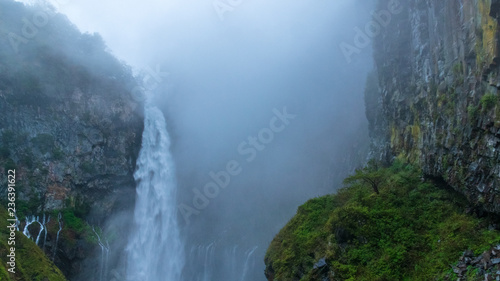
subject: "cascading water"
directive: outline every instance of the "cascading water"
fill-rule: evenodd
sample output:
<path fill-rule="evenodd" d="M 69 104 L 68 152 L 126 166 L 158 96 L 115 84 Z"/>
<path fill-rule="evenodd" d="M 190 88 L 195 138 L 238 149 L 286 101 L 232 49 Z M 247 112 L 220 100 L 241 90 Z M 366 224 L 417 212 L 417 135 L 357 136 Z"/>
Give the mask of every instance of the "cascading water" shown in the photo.
<path fill-rule="evenodd" d="M 57 253 L 58 243 L 60 235 L 61 230 L 62 232 L 63 225 L 64 223 L 62 217 L 62 215 L 59 211 L 58 216 L 59 230 L 57 232 L 56 238 L 54 251 L 53 252 L 52 261 L 54 261 Z"/>
<path fill-rule="evenodd" d="M 192 246 L 190 251 L 188 260 L 194 264 L 199 265 L 200 270 L 187 278 L 188 280 L 201 281 L 226 280 L 249 281 L 255 280 L 251 274 L 256 269 L 255 265 L 257 260 L 255 253 L 258 248 L 257 246 L 249 247 L 236 245 L 228 246 L 223 244 L 223 241 L 216 241 L 206 245 L 202 245 Z"/>
<path fill-rule="evenodd" d="M 95 229 L 95 227 L 91 227 L 93 231 L 96 236 L 99 247 L 100 245 L 101 251 L 101 260 L 99 274 L 99 281 L 103 281 L 108 280 L 107 277 L 109 254 L 110 249 L 109 248 L 109 243 L 106 241 L 101 240 L 100 236 Z"/>
<path fill-rule="evenodd" d="M 247 256 L 244 264 L 242 278 L 241 276 L 241 281 L 245 281 L 247 277 L 247 272 L 248 274 L 249 269 L 251 266 L 250 264 L 251 258 L 253 254 L 258 247 L 256 245 L 253 249 L 249 250 L 246 252 L 246 256 Z"/>
<path fill-rule="evenodd" d="M 158 281 L 180 281 L 184 260 L 184 254 L 177 221 L 176 196 L 177 190 L 173 160 L 169 150 L 170 142 L 163 113 L 157 108 L 146 104 L 144 130 L 142 140 L 142 146 L 137 163 L 137 170 L 134 176 L 138 184 L 136 203 L 134 214 L 134 225 L 127 248 L 128 255 L 127 266 L 127 280 Z"/>

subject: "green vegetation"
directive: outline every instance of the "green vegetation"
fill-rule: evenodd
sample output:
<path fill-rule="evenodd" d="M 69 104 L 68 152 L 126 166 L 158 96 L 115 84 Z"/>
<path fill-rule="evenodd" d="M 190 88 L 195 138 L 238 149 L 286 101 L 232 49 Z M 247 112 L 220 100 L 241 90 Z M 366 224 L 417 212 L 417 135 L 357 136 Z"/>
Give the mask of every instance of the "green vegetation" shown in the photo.
<path fill-rule="evenodd" d="M 347 185 L 353 184 L 359 182 L 363 182 L 370 185 L 375 193 L 379 194 L 379 186 L 385 181 L 385 177 L 384 170 L 378 168 L 378 164 L 375 161 L 371 160 L 365 168 L 361 169 L 357 169 L 354 175 L 348 177 L 344 180 L 344 184 L 349 184 Z"/>
<path fill-rule="evenodd" d="M 129 67 L 108 53 L 104 40 L 97 34 L 83 34 L 63 15 L 57 13 L 55 8 L 45 1 L 40 1 L 35 4 L 26 6 L 14 1 L 0 1 L 0 11 L 4 11 L 2 15 L 0 30 L 0 37 L 6 40 L 0 40 L 0 89 L 8 103 L 18 106 L 32 106 L 41 111 L 50 110 L 63 101 L 70 101 L 76 87 L 86 94 L 90 91 L 109 100 L 128 94 L 137 84 Z M 28 19 L 32 24 L 33 15 L 50 15 L 50 24 L 35 30 L 36 35 L 26 43 L 10 39 L 14 36 L 23 37 L 22 31 Z M 76 102 L 69 106 L 74 106 L 80 104 Z"/>
<path fill-rule="evenodd" d="M 487 111 L 491 109 L 497 104 L 498 98 L 497 96 L 491 93 L 487 93 L 481 98 L 480 102 L 482 106 L 482 110 L 485 111 Z"/>
<path fill-rule="evenodd" d="M 320 258 L 325 258 L 329 271 L 335 273 L 335 280 L 443 280 L 448 273 L 453 281 L 457 279 L 450 270 L 450 264 L 456 262 L 464 250 L 469 249 L 478 254 L 487 249 L 493 244 L 500 242 L 500 232 L 487 229 L 488 221 L 464 213 L 466 200 L 455 193 L 441 188 L 430 182 L 421 180 L 421 172 L 414 167 L 396 162 L 389 168 L 377 168 L 373 163 L 346 180 L 349 186 L 339 190 L 337 194 L 313 199 L 298 208 L 297 214 L 280 232 L 273 240 L 266 254 L 266 274 L 277 280 L 318 280 L 313 266 Z M 373 178 L 377 179 L 378 195 L 374 190 L 372 182 Z"/>
<path fill-rule="evenodd" d="M 38 212 L 39 207 L 42 206 L 43 200 L 43 199 L 32 187 L 30 199 L 26 201 L 24 200 L 17 199 L 16 202 L 16 212 L 19 220 L 24 220 L 26 216 L 33 215 L 33 214 Z"/>
<path fill-rule="evenodd" d="M 64 227 L 62 233 L 62 235 L 66 241 L 70 244 L 75 244 L 78 239 L 83 239 L 87 242 L 92 244 L 96 244 L 97 240 L 91 226 L 87 223 L 84 219 L 90 211 L 90 204 L 85 203 L 83 199 L 77 197 L 77 198 L 68 199 L 65 203 L 66 208 L 60 211 L 54 211 L 52 215 L 53 217 L 57 217 L 58 213 L 61 212 L 64 223 Z"/>
<path fill-rule="evenodd" d="M 478 117 L 478 113 L 479 111 L 477 106 L 473 106 L 471 105 L 467 107 L 468 114 L 469 118 L 469 121 L 474 121 Z"/>
<path fill-rule="evenodd" d="M 452 67 L 452 73 L 456 76 L 460 76 L 463 72 L 463 67 L 461 62 L 459 62 L 455 63 Z"/>
<path fill-rule="evenodd" d="M 67 209 L 63 211 L 62 212 L 62 216 L 66 226 L 70 229 L 77 232 L 78 233 L 82 233 L 85 229 L 85 224 L 83 220 L 75 215 L 74 211 L 71 209 Z"/>
<path fill-rule="evenodd" d="M 7 281 L 13 280 L 20 281 L 42 281 L 46 280 L 55 281 L 62 281 L 66 280 L 60 270 L 47 258 L 43 252 L 34 242 L 27 238 L 20 232 L 16 232 L 16 242 L 15 246 L 16 250 L 16 274 L 14 275 L 7 272 L 6 266 L 8 250 L 11 246 L 7 245 L 9 231 L 6 227 L 2 227 L 0 231 L 0 258 L 1 262 L 0 269 L 0 281 Z M 0 207 L 0 221 L 7 222 L 7 211 L 2 207 Z"/>

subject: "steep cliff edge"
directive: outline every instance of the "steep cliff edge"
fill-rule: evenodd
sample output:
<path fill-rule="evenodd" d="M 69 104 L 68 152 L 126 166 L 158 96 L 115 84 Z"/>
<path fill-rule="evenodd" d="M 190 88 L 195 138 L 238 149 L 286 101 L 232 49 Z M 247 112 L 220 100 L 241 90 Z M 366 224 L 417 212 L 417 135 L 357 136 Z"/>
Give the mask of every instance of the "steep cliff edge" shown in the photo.
<path fill-rule="evenodd" d="M 396 160 L 390 168 L 382 168 L 370 165 L 346 180 L 347 187 L 339 190 L 337 194 L 312 199 L 299 207 L 297 213 L 275 237 L 268 248 L 265 258 L 266 268 L 265 273 L 268 281 L 285 280 L 303 281 L 364 280 L 368 281 L 383 280 L 492 280 L 500 277 L 497 273 L 500 253 L 492 247 L 500 248 L 500 232 L 491 228 L 491 219 L 479 218 L 465 212 L 468 202 L 463 196 L 456 192 L 444 188 L 438 182 L 422 181 L 421 171 Z M 463 251 L 467 253 L 463 263 L 456 263 Z M 377 188 L 372 187 L 375 182 Z"/>
<path fill-rule="evenodd" d="M 133 177 L 135 162 L 140 146 L 143 125 L 142 106 L 132 94 L 136 82 L 129 68 L 107 52 L 106 47 L 99 35 L 83 34 L 63 16 L 54 12 L 53 8 L 44 5 L 26 6 L 18 2 L 2 0 L 0 4 L 0 112 L 0 188 L 2 200 L 7 200 L 7 169 L 17 169 L 16 206 L 23 230 L 29 215 L 51 216 L 51 221 L 47 223 L 48 235 L 43 247 L 48 256 L 55 258 L 55 262 L 67 276 L 74 277 L 83 270 L 82 259 L 100 252 L 96 236 L 110 215 L 133 208 L 135 195 L 135 183 Z M 64 221 L 61 239 L 56 246 L 56 236 L 59 228 L 58 220 Z M 123 238 L 124 231 L 114 230 L 115 240 Z M 36 237 L 40 228 L 33 226 L 28 230 Z M 86 266 L 99 267 L 98 263 Z M 91 225 L 96 227 L 96 232 L 92 231 Z"/>
<path fill-rule="evenodd" d="M 375 168 L 369 165 L 347 179 L 348 186 L 334 195 L 313 199 L 298 208 L 297 214 L 272 241 L 266 255 L 266 277 L 270 280 L 493 280 L 500 279 L 500 234 L 498 230 L 500 158 L 498 150 L 500 139 L 500 111 L 499 30 L 500 2 L 493 0 L 379 0 L 373 22 L 366 25 L 366 34 L 357 34 L 357 39 L 373 40 L 376 71 L 368 78 L 365 96 L 371 141 L 371 158 L 393 167 L 387 168 Z"/>
<path fill-rule="evenodd" d="M 367 103 L 367 110 L 373 112 L 370 122 L 370 133 L 372 140 L 372 157 L 389 163 L 395 156 L 420 165 L 427 176 L 442 178 L 456 190 L 466 195 L 469 201 L 489 212 L 500 213 L 499 179 L 500 171 L 500 156 L 498 149 L 500 138 L 500 107 L 498 90 L 500 86 L 498 62 L 498 24 L 499 8 L 498 1 L 484 0 L 436 1 L 430 0 L 401 0 L 402 12 L 392 16 L 391 21 L 374 39 L 374 53 L 379 89 L 372 88 L 370 100 L 378 102 Z M 382 0 L 378 2 L 380 9 L 395 1 Z"/>

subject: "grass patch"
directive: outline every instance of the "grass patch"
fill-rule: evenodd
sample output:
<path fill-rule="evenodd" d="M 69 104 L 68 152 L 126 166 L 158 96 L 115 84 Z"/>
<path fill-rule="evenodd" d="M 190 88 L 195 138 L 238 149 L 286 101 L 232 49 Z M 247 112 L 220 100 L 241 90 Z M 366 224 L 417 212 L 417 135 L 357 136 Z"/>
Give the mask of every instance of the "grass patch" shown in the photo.
<path fill-rule="evenodd" d="M 392 167 L 374 170 L 373 166 L 359 171 L 347 181 L 350 185 L 340 190 L 335 194 L 309 200 L 297 210 L 297 214 L 276 236 L 269 246 L 265 259 L 267 276 L 273 276 L 275 280 L 318 280 L 313 269 L 314 263 L 325 257 L 330 271 L 335 273 L 335 280 L 439 280 L 449 273 L 450 264 L 456 261 L 464 250 L 471 249 L 476 253 L 480 253 L 494 244 L 500 242 L 500 232 L 487 229 L 488 221 L 463 213 L 467 202 L 461 196 L 438 187 L 429 182 L 421 182 L 421 171 L 397 161 Z M 369 180 L 374 177 L 378 180 L 378 195 Z"/>
<path fill-rule="evenodd" d="M 31 240 L 27 238 L 20 232 L 16 232 L 16 242 L 15 246 L 16 250 L 16 273 L 15 275 L 7 273 L 6 266 L 8 250 L 11 246 L 7 244 L 9 231 L 6 227 L 2 227 L 0 231 L 0 258 L 1 262 L 0 267 L 0 280 L 4 281 L 43 281 L 47 280 L 54 281 L 65 281 L 66 279 L 59 269 L 48 259 L 40 248 Z M 7 218 L 7 211 L 2 207 L 0 207 L 0 221 L 6 222 Z"/>
<path fill-rule="evenodd" d="M 482 110 L 485 111 L 487 111 L 491 109 L 497 104 L 498 98 L 497 96 L 491 93 L 487 93 L 481 98 L 480 102 L 482 106 Z"/>
<path fill-rule="evenodd" d="M 468 117 L 469 115 L 469 121 L 473 121 L 477 119 L 479 111 L 478 107 L 476 106 L 471 105 L 467 107 Z"/>

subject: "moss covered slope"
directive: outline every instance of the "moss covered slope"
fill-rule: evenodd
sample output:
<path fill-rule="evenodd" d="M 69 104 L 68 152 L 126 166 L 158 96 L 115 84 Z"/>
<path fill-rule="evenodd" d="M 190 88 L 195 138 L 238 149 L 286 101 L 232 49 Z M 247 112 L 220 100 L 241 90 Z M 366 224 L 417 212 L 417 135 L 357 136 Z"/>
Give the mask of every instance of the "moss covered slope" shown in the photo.
<path fill-rule="evenodd" d="M 491 222 L 486 218 L 478 218 L 471 214 L 465 214 L 466 201 L 458 195 L 421 179 L 421 172 L 409 166 L 397 163 L 389 168 L 378 168 L 373 165 L 361 170 L 346 180 L 350 185 L 338 191 L 337 195 L 330 195 L 310 200 L 299 208 L 297 214 L 280 232 L 271 243 L 265 258 L 267 279 L 272 280 L 423 280 L 457 279 L 450 265 L 457 262 L 462 252 L 470 248 L 477 255 L 500 241 L 500 232 L 487 229 Z M 377 182 L 378 194 L 374 192 L 373 179 Z"/>
<path fill-rule="evenodd" d="M 20 232 L 16 232 L 16 253 L 16 267 L 15 274 L 8 273 L 6 267 L 8 250 L 11 246 L 7 245 L 9 230 L 5 227 L 0 227 L 0 258 L 1 262 L 0 267 L 0 281 L 14 280 L 17 281 L 64 281 L 66 279 L 59 269 L 52 263 L 38 246 L 31 240 L 27 238 Z M 7 225 L 7 211 L 2 207 L 0 207 L 0 221 Z"/>

